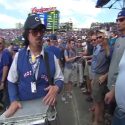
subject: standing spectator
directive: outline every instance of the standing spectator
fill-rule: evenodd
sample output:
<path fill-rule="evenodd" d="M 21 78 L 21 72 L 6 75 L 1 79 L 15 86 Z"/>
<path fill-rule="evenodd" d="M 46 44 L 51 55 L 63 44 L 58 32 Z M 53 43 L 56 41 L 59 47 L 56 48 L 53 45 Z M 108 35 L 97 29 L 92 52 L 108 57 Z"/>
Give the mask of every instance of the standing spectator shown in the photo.
<path fill-rule="evenodd" d="M 12 61 L 12 57 L 9 51 L 7 50 L 9 49 L 5 49 L 5 42 L 4 38 L 0 37 L 0 103 L 4 103 L 5 105 L 5 107 L 9 105 L 8 95 L 7 90 L 8 85 L 7 84 L 7 77 L 10 66 Z M 3 98 L 4 96 L 4 100 Z"/>
<path fill-rule="evenodd" d="M 75 60 L 77 57 L 74 45 L 74 41 L 75 40 L 71 39 L 67 42 L 67 48 L 64 52 L 65 61 L 64 74 L 64 84 L 65 82 L 64 89 L 64 93 L 62 97 L 62 100 L 67 102 L 66 98 L 66 94 L 69 98 L 72 98 L 72 84 L 77 81 L 77 76 L 76 78 L 77 74 L 77 69 L 75 65 L 74 66 Z"/>
<path fill-rule="evenodd" d="M 112 58 L 113 49 L 114 51 L 114 46 L 118 36 L 118 34 L 114 31 L 115 32 L 111 32 L 111 36 L 109 40 L 109 43 L 111 56 Z"/>
<path fill-rule="evenodd" d="M 87 87 L 87 91 L 83 91 L 84 94 L 84 92 L 88 94 L 88 97 L 86 99 L 87 101 L 92 102 L 91 91 L 91 82 L 92 78 L 91 67 L 91 61 L 93 53 L 93 42 L 95 45 L 96 41 L 96 35 L 94 34 L 91 35 L 93 36 L 89 36 L 87 40 L 87 48 L 85 54 L 86 63 L 85 66 L 84 75 L 86 78 Z"/>
<path fill-rule="evenodd" d="M 61 58 L 60 63 L 61 61 L 61 66 L 62 70 L 64 70 L 65 60 L 64 55 L 64 51 L 66 48 L 66 42 L 65 44 L 64 39 L 58 39 L 58 48 L 60 49 L 61 53 Z"/>
<path fill-rule="evenodd" d="M 106 83 L 107 85 L 107 76 L 109 65 L 110 50 L 108 46 L 108 40 L 106 39 L 106 35 L 104 33 L 100 32 L 97 35 L 97 40 L 99 48 L 96 48 L 98 49 L 94 51 L 92 59 L 92 67 L 91 65 L 93 75 L 92 84 L 92 94 L 94 102 L 95 111 L 94 112 L 94 118 L 93 125 L 99 125 L 99 122 L 104 122 L 104 99 L 107 88 Z"/>
<path fill-rule="evenodd" d="M 11 43 L 10 44 L 8 47 L 9 52 L 13 55 L 13 49 L 14 45 L 15 44 Z"/>
<path fill-rule="evenodd" d="M 113 47 L 115 43 L 118 36 L 116 32 L 114 31 L 112 31 L 110 37 L 109 42 L 110 48 L 112 45 Z"/>
<path fill-rule="evenodd" d="M 124 77 L 125 73 L 125 50 L 119 64 L 119 73 L 116 81 L 115 92 L 115 97 L 117 105 L 114 116 L 112 125 L 124 125 L 125 123 L 125 85 L 124 80 L 125 82 L 125 75 Z"/>
<path fill-rule="evenodd" d="M 121 36 L 117 38 L 116 42 L 114 46 L 114 49 L 111 62 L 109 69 L 108 78 L 108 82 L 107 86 L 108 84 L 109 91 L 106 95 L 105 97 L 105 101 L 108 105 L 109 104 L 114 100 L 115 94 L 115 86 L 117 77 L 119 73 L 119 63 L 122 57 L 123 53 L 125 49 L 125 36 L 124 38 L 125 34 L 125 10 L 123 7 L 123 10 L 119 12 L 116 20 L 117 21 L 117 25 L 118 29 L 121 33 Z M 125 116 L 124 118 L 125 114 L 124 116 L 125 113 L 124 108 L 125 108 L 123 96 L 125 95 L 121 92 L 125 91 L 122 89 L 121 88 L 123 84 L 121 83 L 120 85 L 119 80 L 120 79 L 118 79 L 116 91 L 117 92 L 116 97 L 117 95 L 116 103 L 117 101 L 117 107 L 115 111 L 113 123 L 113 125 L 124 125 L 125 121 Z M 124 77 L 123 75 L 122 79 L 122 81 Z M 117 96 L 120 95 L 122 96 Z M 120 75 L 119 77 L 121 77 Z M 122 94 L 124 95 L 121 95 Z M 124 103 L 121 103 L 122 102 Z"/>
<path fill-rule="evenodd" d="M 83 73 L 84 67 L 83 69 L 84 63 L 84 59 L 80 58 L 78 61 L 77 60 L 75 64 L 77 68 L 77 83 L 73 85 L 75 86 L 79 86 L 80 88 L 83 84 L 84 79 L 83 78 Z M 79 38 L 75 47 L 76 55 L 82 57 L 83 49 L 82 44 L 82 40 L 80 39 Z"/>
<path fill-rule="evenodd" d="M 15 55 L 19 50 L 19 46 L 18 45 L 14 45 L 13 48 L 12 53 L 12 57 L 13 59 Z"/>
<path fill-rule="evenodd" d="M 57 59 L 61 59 L 61 51 L 57 46 L 57 36 L 54 34 L 52 34 L 49 36 L 48 45 L 46 48 L 46 50 L 54 53 L 57 58 Z"/>

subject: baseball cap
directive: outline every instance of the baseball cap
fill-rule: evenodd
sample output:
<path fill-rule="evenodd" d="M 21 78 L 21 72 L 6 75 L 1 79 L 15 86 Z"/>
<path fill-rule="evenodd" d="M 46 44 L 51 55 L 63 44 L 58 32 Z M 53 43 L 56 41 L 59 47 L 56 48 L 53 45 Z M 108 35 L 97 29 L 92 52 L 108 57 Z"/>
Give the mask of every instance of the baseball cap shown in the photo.
<path fill-rule="evenodd" d="M 99 32 L 104 33 L 104 36 L 105 38 L 109 38 L 109 32 L 104 29 L 100 29 L 102 30 L 99 30 Z"/>
<path fill-rule="evenodd" d="M 14 47 L 13 45 L 13 51 L 17 51 L 16 52 L 19 50 L 19 46 L 15 45 Z"/>
<path fill-rule="evenodd" d="M 125 8 L 124 8 L 119 12 L 117 17 L 119 17 L 124 16 L 125 18 Z"/>
<path fill-rule="evenodd" d="M 52 34 L 49 36 L 50 40 L 57 40 L 57 38 L 56 34 Z"/>
<path fill-rule="evenodd" d="M 36 14 L 32 15 L 29 15 L 26 20 L 24 25 L 24 29 L 34 29 L 39 26 L 42 28 L 40 29 L 46 29 L 46 26 L 43 24 L 42 23 L 38 15 Z"/>

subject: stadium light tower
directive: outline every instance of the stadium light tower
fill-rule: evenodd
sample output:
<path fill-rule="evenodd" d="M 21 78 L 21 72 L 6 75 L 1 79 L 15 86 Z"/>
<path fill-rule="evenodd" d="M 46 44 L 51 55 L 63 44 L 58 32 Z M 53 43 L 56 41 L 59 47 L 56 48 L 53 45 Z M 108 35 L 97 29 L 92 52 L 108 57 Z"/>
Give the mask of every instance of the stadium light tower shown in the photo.
<path fill-rule="evenodd" d="M 55 13 L 53 12 L 51 12 L 52 16 L 52 22 L 53 20 L 52 28 L 52 32 L 54 35 L 55 30 L 54 32 L 55 20 Z"/>

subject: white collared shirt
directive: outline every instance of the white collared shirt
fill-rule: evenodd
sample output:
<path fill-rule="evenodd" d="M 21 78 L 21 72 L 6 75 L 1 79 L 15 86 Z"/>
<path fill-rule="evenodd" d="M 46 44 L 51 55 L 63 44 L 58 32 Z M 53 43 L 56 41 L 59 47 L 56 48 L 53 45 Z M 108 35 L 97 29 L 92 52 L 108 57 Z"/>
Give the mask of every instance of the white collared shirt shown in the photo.
<path fill-rule="evenodd" d="M 19 75 L 18 77 L 17 64 L 18 56 L 19 52 L 17 52 L 15 56 L 9 71 L 8 78 L 7 76 L 8 81 L 12 82 L 13 83 L 17 83 L 18 79 Z M 59 62 L 55 55 L 54 56 L 55 65 L 55 69 L 54 82 L 57 82 L 55 81 L 60 80 L 64 81 L 64 77 L 58 62 Z M 44 58 L 44 51 L 42 48 L 41 54 Z M 28 50 L 30 50 L 29 46 L 27 49 Z"/>

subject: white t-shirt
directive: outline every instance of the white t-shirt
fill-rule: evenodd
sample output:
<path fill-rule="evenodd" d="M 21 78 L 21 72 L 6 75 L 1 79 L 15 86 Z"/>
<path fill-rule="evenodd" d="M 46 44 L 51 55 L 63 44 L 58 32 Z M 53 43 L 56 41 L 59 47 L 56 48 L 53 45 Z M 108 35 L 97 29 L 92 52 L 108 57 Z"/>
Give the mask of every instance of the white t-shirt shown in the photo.
<path fill-rule="evenodd" d="M 115 94 L 117 106 L 121 109 L 122 109 L 123 112 L 125 112 L 125 50 L 119 64 L 119 72 L 116 82 L 115 90 Z"/>
<path fill-rule="evenodd" d="M 82 43 L 83 49 L 85 52 L 87 49 L 87 43 L 85 42 Z"/>

